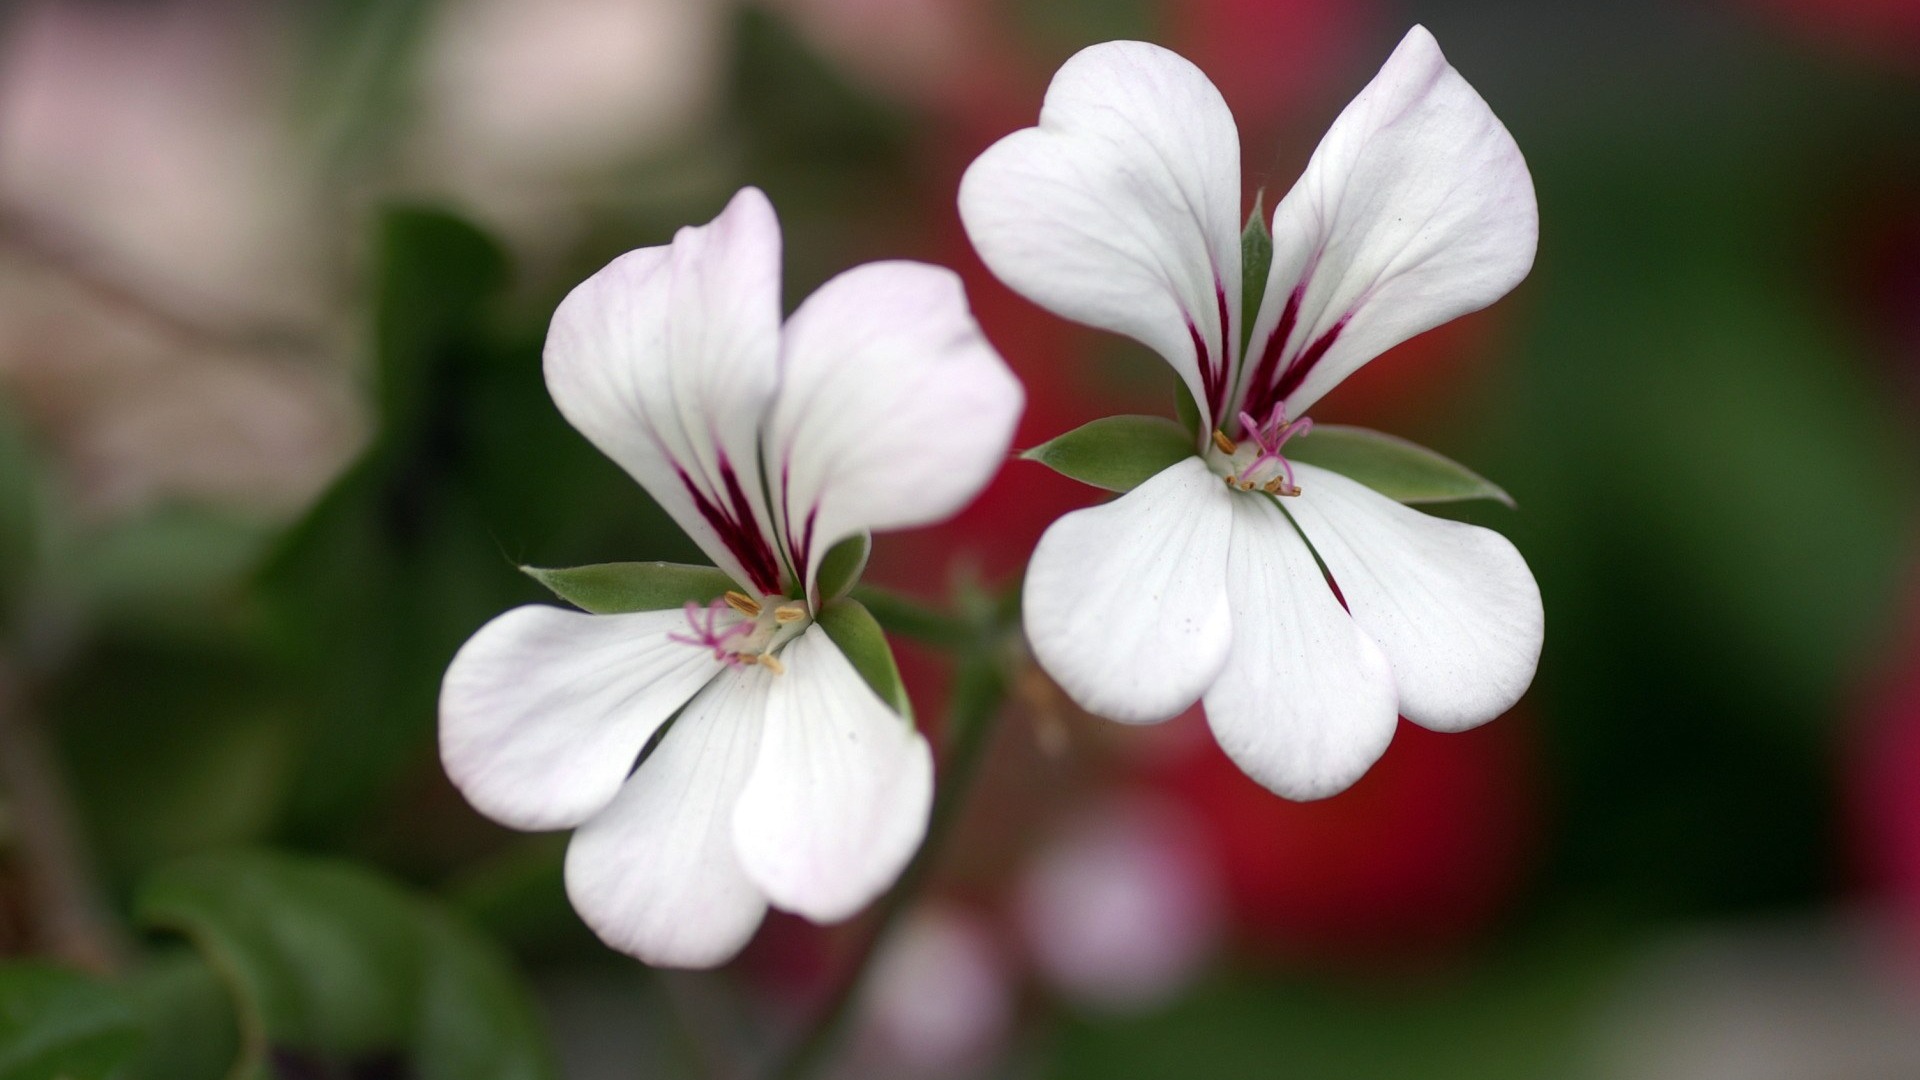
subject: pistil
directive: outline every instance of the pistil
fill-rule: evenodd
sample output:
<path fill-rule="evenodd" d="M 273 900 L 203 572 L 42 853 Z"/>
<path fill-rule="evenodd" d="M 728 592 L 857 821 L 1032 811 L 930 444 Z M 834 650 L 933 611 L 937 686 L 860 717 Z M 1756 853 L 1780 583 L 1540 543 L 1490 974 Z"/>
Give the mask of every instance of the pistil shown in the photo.
<path fill-rule="evenodd" d="M 1246 411 L 1241 412 L 1238 418 L 1245 440 L 1252 442 L 1257 452 L 1246 464 L 1235 469 L 1224 478 L 1228 486 L 1248 493 L 1257 489 L 1268 494 L 1291 497 L 1301 494 L 1291 465 L 1282 449 L 1291 438 L 1309 433 L 1313 422 L 1305 416 L 1289 422 L 1283 405 L 1276 404 L 1264 422 L 1258 422 Z M 1214 445 L 1230 456 L 1239 452 L 1239 445 L 1217 429 L 1214 433 Z M 1261 481 L 1257 475 L 1268 465 L 1277 466 L 1278 472 Z"/>

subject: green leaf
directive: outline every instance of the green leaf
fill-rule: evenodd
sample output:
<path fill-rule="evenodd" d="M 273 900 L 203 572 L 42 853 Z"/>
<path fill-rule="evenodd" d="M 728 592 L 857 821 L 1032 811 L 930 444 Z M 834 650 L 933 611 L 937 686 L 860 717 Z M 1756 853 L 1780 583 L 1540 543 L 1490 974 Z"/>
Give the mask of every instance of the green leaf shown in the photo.
<path fill-rule="evenodd" d="M 679 608 L 690 602 L 706 605 L 737 586 L 727 574 L 713 567 L 660 562 L 624 562 L 555 569 L 521 567 L 522 571 L 571 604 L 594 614 L 611 614 Z"/>
<path fill-rule="evenodd" d="M 1090 485 L 1117 492 L 1127 492 L 1181 459 L 1195 456 L 1193 440 L 1176 423 L 1160 417 L 1125 415 L 1098 419 L 1020 454 L 1021 459 L 1038 462 L 1061 474 Z"/>
<path fill-rule="evenodd" d="M 1253 324 L 1264 296 L 1273 255 L 1273 242 L 1265 220 L 1263 205 L 1264 192 L 1260 192 L 1248 218 L 1241 237 L 1243 268 L 1242 292 L 1243 298 L 1240 333 L 1242 354 L 1248 349 Z"/>
<path fill-rule="evenodd" d="M 880 697 L 911 723 L 913 712 L 894 658 L 880 624 L 863 604 L 851 599 L 843 599 L 827 605 L 816 615 L 816 620 L 855 668 Z"/>
<path fill-rule="evenodd" d="M 817 576 L 817 585 L 822 604 L 829 603 L 846 595 L 857 582 L 867 563 L 871 550 L 871 534 L 864 531 L 838 543 L 823 557 Z"/>
<path fill-rule="evenodd" d="M 1315 425 L 1305 437 L 1287 443 L 1288 458 L 1338 472 L 1398 501 L 1411 504 L 1452 502 L 1490 498 L 1513 508 L 1515 502 L 1503 489 L 1454 461 L 1410 441 L 1365 428 L 1337 425 Z"/>
<path fill-rule="evenodd" d="M 0 967 L 0 1076 L 8 1080 L 106 1080 L 131 1056 L 141 1040 L 138 1014 L 120 991 L 70 971 L 34 963 Z"/>
<path fill-rule="evenodd" d="M 270 1056 L 310 1063 L 317 1074 L 326 1068 L 405 1062 L 407 1075 L 429 1080 L 547 1080 L 555 1073 L 532 1003 L 496 947 L 431 903 L 348 863 L 264 852 L 202 856 L 172 865 L 149 878 L 138 899 L 139 917 L 149 927 L 177 931 L 191 940 L 228 981 L 240 1013 L 243 1052 L 235 1074 L 263 1069 Z"/>

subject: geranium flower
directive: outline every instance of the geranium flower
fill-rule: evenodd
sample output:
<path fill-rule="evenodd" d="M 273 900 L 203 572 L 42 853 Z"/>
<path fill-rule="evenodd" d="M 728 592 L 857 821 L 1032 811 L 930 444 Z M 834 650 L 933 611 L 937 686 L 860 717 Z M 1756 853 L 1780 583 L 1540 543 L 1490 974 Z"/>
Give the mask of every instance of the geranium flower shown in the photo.
<path fill-rule="evenodd" d="M 1243 296 L 1239 142 L 1233 119 L 1217 90 L 1193 64 L 1153 44 L 1119 41 L 1082 50 L 1054 76 L 1037 127 L 1015 132 L 986 151 L 968 170 L 959 193 L 963 222 L 986 264 L 1011 287 L 1061 316 L 1132 337 L 1156 350 L 1177 372 L 1201 414 L 1192 452 L 1111 503 L 1069 514 L 1050 527 L 1035 551 L 1024 587 L 1024 624 L 1037 660 L 1084 709 L 1125 722 L 1162 721 L 1201 699 L 1215 737 L 1242 768 L 1272 790 L 1297 799 L 1325 796 L 1352 784 L 1384 751 L 1400 715 L 1435 730 L 1463 730 L 1505 712 L 1531 683 L 1543 636 L 1540 592 L 1518 551 L 1498 533 L 1417 512 L 1344 475 L 1289 459 L 1289 440 L 1309 434 L 1308 409 L 1343 378 L 1394 344 L 1504 296 L 1530 269 L 1538 234 L 1531 178 L 1510 135 L 1418 26 L 1337 120 L 1271 218 L 1271 270 Z"/>
<path fill-rule="evenodd" d="M 738 586 L 706 606 L 595 615 L 533 604 L 504 613 L 477 632 L 449 666 L 440 701 L 442 761 L 455 784 L 481 813 L 521 830 L 575 829 L 564 867 L 569 896 L 582 917 L 608 944 L 655 964 L 696 967 L 724 963 L 751 937 L 769 903 L 824 923 L 849 917 L 892 882 L 925 833 L 933 771 L 927 741 L 876 693 L 816 619 L 833 599 L 819 588 L 821 562 L 835 542 L 869 531 L 931 524 L 956 512 L 998 469 L 1022 404 L 1021 388 L 974 324 L 955 274 L 907 261 L 868 264 L 831 279 L 780 324 L 780 229 L 765 195 L 747 188 L 707 227 L 682 229 L 671 245 L 628 252 L 573 290 L 555 312 L 545 350 L 546 384 L 566 419 L 632 475 Z"/>

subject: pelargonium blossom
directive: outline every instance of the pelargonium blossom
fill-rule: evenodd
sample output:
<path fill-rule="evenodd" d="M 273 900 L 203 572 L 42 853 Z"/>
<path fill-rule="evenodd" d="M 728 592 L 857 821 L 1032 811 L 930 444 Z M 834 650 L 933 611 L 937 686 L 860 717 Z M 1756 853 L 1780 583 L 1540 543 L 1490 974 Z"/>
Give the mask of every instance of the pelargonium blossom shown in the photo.
<path fill-rule="evenodd" d="M 567 892 L 582 918 L 610 945 L 661 966 L 712 967 L 736 954 L 771 904 L 823 923 L 847 918 L 892 883 L 925 834 L 933 768 L 927 741 L 870 686 L 819 620 L 835 599 L 820 588 L 821 561 L 836 542 L 867 532 L 931 524 L 955 513 L 990 479 L 1004 458 L 1023 401 L 1021 387 L 973 323 L 957 275 L 910 261 L 867 264 L 834 277 L 780 322 L 780 229 L 766 196 L 748 187 L 708 226 L 682 229 L 670 245 L 628 252 L 575 288 L 554 312 L 543 360 L 548 389 L 567 420 L 636 479 L 737 586 L 703 606 L 602 615 L 531 604 L 499 615 L 462 647 L 445 676 L 440 703 L 440 747 L 447 774 L 481 813 L 520 830 L 575 829 L 564 864 Z"/>
<path fill-rule="evenodd" d="M 1313 440 L 1307 411 L 1342 379 L 1396 343 L 1503 297 L 1531 268 L 1539 226 L 1531 179 L 1514 140 L 1420 26 L 1413 29 L 1323 138 L 1299 181 L 1272 211 L 1270 269 L 1243 294 L 1239 133 L 1220 93 L 1195 66 L 1168 50 L 1136 41 L 1094 45 L 1070 59 L 1050 83 L 1038 125 L 1006 136 L 971 165 L 960 188 L 960 213 L 987 267 L 1014 289 L 1061 316 L 1140 340 L 1173 366 L 1200 413 L 1192 452 L 1114 501 L 1063 516 L 1039 541 L 1024 587 L 1024 625 L 1038 662 L 1088 711 L 1126 722 L 1163 721 L 1200 699 L 1216 739 L 1249 775 L 1286 797 L 1319 798 L 1350 786 L 1384 751 L 1400 716 L 1438 731 L 1462 730 L 1504 713 L 1531 683 L 1544 634 L 1540 593 L 1520 553 L 1498 533 L 1415 511 L 1345 475 L 1289 458 L 1291 439 Z"/>

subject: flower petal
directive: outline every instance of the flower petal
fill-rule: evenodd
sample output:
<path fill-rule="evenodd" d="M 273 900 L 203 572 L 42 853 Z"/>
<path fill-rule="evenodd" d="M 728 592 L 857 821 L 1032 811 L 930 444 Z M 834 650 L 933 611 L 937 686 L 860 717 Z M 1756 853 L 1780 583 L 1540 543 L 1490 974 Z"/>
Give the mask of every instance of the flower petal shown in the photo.
<path fill-rule="evenodd" d="M 773 679 L 760 755 L 735 811 L 733 836 L 747 875 L 780 907 L 824 923 L 846 919 L 885 890 L 897 877 L 924 836 L 932 800 L 932 757 L 925 738 L 879 699 L 817 624 L 810 627 L 780 654 L 786 671 Z"/>
<path fill-rule="evenodd" d="M 1059 70 L 1048 89 L 1038 126 L 1012 133 L 971 164 L 960 186 L 959 207 L 968 234 L 988 267 L 1012 289 L 1065 318 L 1129 336 L 1162 354 L 1186 382 L 1198 404 L 1216 418 L 1221 414 L 1238 351 L 1241 292 L 1239 135 L 1231 114 L 1216 88 L 1194 65 L 1166 49 L 1140 42 L 1111 42 L 1082 49 Z"/>
<path fill-rule="evenodd" d="M 1397 724 L 1397 700 L 1391 671 L 1384 655 L 1335 598 L 1304 540 L 1271 497 L 1248 495 L 1233 499 L 1234 521 L 1227 580 L 1233 627 L 1232 650 L 1224 670 L 1203 698 L 1207 720 L 1223 750 L 1256 781 L 1288 799 L 1318 799 L 1342 791 L 1355 781 L 1384 753 Z"/>
<path fill-rule="evenodd" d="M 1509 540 L 1492 530 L 1431 516 L 1400 504 L 1336 473 L 1297 462 L 1295 467 L 1302 494 L 1283 503 L 1328 570 L 1357 623 L 1379 644 L 1391 665 L 1402 716 L 1441 732 L 1465 729 L 1495 718 L 1516 703 L 1531 682 L 1543 642 L 1544 616 L 1539 588 L 1524 560 Z"/>
<path fill-rule="evenodd" d="M 1327 132 L 1297 184 L 1276 207 L 1272 224 L 1274 255 L 1252 341 L 1243 394 L 1246 411 L 1263 420 L 1277 402 L 1296 418 L 1343 378 L 1397 343 L 1499 299 L 1524 278 L 1532 264 L 1538 237 L 1538 215 L 1531 178 L 1517 145 L 1477 92 L 1448 64 L 1430 33 L 1417 25 Z"/>
<path fill-rule="evenodd" d="M 709 226 L 682 228 L 670 246 L 640 249 L 621 256 L 570 292 L 554 313 L 543 358 L 549 391 L 567 420 L 630 473 L 724 571 L 763 593 L 781 592 L 782 574 L 763 497 L 758 451 L 759 425 L 774 394 L 779 336 L 781 239 L 777 220 L 764 194 L 746 187 Z"/>
<path fill-rule="evenodd" d="M 831 279 L 802 304 L 784 328 L 779 395 L 767 431 L 766 447 L 780 520 L 794 566 L 811 586 L 820 561 L 835 542 L 865 530 L 885 530 L 932 524 L 956 513 L 987 483 L 1005 460 L 1024 398 L 1020 385 L 971 318 L 959 276 L 942 268 L 904 261 L 863 265 Z"/>
<path fill-rule="evenodd" d="M 1231 628 L 1226 585 L 1233 496 L 1197 457 L 1173 465 L 1115 501 L 1067 514 L 1048 528 L 1035 549 L 1024 584 L 1023 605 L 1025 631 L 1039 664 L 1080 706 L 1095 714 L 1130 723 L 1163 721 L 1189 707 L 1216 678 L 1229 654 Z"/>
<path fill-rule="evenodd" d="M 741 869 L 732 840 L 731 815 L 757 755 L 772 676 L 758 667 L 723 674 L 690 703 L 610 805 L 575 833 L 564 861 L 567 893 L 582 918 L 608 945 L 651 964 L 688 968 L 711 968 L 727 961 L 746 943 L 763 918 L 767 900 Z"/>
<path fill-rule="evenodd" d="M 449 777 L 476 809 L 496 821 L 524 830 L 548 830 L 574 826 L 594 815 L 614 797 L 652 733 L 724 666 L 708 651 L 669 638 L 688 629 L 681 610 L 613 615 L 591 615 L 531 604 L 508 611 L 483 626 L 457 653 L 443 680 L 439 704 L 439 738 L 442 763 Z"/>

